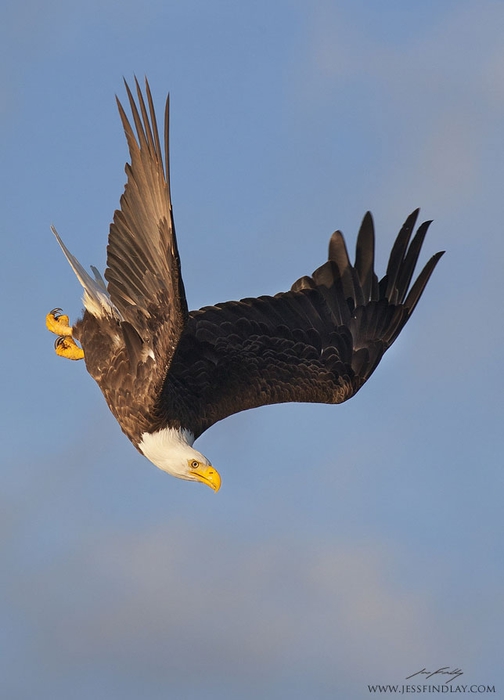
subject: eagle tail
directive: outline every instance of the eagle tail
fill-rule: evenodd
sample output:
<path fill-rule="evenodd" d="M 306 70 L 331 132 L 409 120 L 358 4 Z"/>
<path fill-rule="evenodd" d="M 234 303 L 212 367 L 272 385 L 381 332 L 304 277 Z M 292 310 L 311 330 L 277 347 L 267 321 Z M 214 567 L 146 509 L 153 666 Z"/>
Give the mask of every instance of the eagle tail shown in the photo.
<path fill-rule="evenodd" d="M 93 265 L 91 268 L 94 274 L 94 278 L 90 276 L 76 258 L 70 253 L 57 232 L 54 226 L 50 227 L 66 258 L 73 270 L 80 283 L 84 289 L 83 302 L 85 307 L 88 312 L 97 317 L 102 317 L 105 315 L 118 315 L 118 311 L 112 303 L 103 279 L 98 270 Z"/>

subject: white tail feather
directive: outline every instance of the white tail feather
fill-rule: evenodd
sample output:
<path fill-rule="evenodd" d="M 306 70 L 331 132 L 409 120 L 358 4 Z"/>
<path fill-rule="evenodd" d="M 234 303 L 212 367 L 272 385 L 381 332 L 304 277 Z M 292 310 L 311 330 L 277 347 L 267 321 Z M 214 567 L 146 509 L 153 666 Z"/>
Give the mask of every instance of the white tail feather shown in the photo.
<path fill-rule="evenodd" d="M 93 272 L 96 282 L 102 287 L 103 291 L 104 291 L 108 294 L 105 281 L 104 280 L 101 274 L 97 268 L 95 266 L 91 265 L 90 267 Z"/>
<path fill-rule="evenodd" d="M 86 309 L 95 316 L 100 317 L 112 314 L 119 317 L 119 312 L 112 302 L 106 288 L 105 282 L 98 270 L 94 267 L 91 268 L 94 275 L 94 279 L 90 276 L 75 257 L 69 252 L 53 225 L 51 229 L 57 240 L 66 258 L 78 279 L 84 289 L 83 302 Z"/>

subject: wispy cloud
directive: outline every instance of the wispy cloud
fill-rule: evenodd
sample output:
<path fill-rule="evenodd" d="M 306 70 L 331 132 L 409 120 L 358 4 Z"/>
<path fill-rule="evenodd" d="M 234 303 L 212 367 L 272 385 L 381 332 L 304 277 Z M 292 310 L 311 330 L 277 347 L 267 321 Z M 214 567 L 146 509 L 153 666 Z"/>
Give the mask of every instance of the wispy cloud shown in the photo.
<path fill-rule="evenodd" d="M 126 533 L 98 532 L 80 542 L 75 550 L 51 561 L 36 574 L 36 594 L 30 579 L 16 591 L 17 603 L 32 621 L 32 641 L 45 668 L 57 674 L 60 668 L 98 664 L 123 667 L 126 674 L 149 670 L 156 673 L 160 682 L 175 681 L 230 678 L 243 684 L 252 678 L 273 679 L 292 668 L 315 667 L 329 685 L 337 687 L 336 678 L 360 676 L 364 657 L 368 678 L 386 676 L 429 654 L 435 643 L 435 608 L 425 591 L 408 589 L 394 581 L 393 573 L 397 568 L 397 554 L 382 542 L 310 541 L 269 540 L 246 546 L 240 541 L 213 529 L 199 532 L 189 522 L 180 520 L 147 531 Z"/>

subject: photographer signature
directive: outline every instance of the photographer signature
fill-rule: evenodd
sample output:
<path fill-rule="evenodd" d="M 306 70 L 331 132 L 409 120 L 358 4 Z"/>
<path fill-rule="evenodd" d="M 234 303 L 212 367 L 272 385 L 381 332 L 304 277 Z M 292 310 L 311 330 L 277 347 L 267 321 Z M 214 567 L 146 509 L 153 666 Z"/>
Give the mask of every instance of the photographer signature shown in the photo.
<path fill-rule="evenodd" d="M 438 669 L 434 671 L 429 671 L 425 668 L 412 674 L 406 678 L 406 680 L 418 675 L 425 675 L 426 678 L 430 678 L 438 674 L 451 676 L 451 678 L 444 683 L 448 684 L 463 674 L 462 670 L 458 668 L 451 670 L 449 666 L 445 666 Z"/>

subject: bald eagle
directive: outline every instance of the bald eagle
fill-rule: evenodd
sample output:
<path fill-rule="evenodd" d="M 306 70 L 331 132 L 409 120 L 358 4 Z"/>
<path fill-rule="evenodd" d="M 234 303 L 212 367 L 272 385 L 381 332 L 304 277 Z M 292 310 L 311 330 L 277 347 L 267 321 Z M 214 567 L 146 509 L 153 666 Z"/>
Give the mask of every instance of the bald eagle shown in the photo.
<path fill-rule="evenodd" d="M 109 230 L 105 281 L 95 267 L 91 276 L 69 252 L 53 227 L 53 232 L 83 288 L 84 316 L 72 326 L 60 309 L 53 309 L 46 317 L 47 328 L 58 336 L 54 346 L 58 355 L 76 360 L 84 357 L 87 370 L 97 382 L 114 416 L 135 447 L 159 468 L 179 478 L 204 483 L 217 492 L 221 478 L 208 459 L 192 447 L 195 440 L 213 424 L 237 412 L 264 405 L 286 402 L 342 403 L 353 396 L 369 378 L 410 317 L 443 251 L 434 255 L 411 285 L 416 263 L 430 222 L 423 223 L 412 237 L 419 210 L 408 216 L 394 243 L 385 275 L 379 281 L 374 271 L 374 227 L 370 212 L 365 215 L 357 237 L 355 263 L 351 265 L 343 235 L 337 230 L 330 239 L 328 260 L 311 275 L 299 278 L 286 293 L 221 303 L 190 312 L 187 306 L 174 227 L 170 189 L 168 140 L 169 100 L 165 109 L 163 145 L 160 140 L 150 88 L 146 80 L 145 99 L 136 80 L 137 100 L 126 85 L 135 131 L 118 99 L 117 103 L 129 148 L 131 163 L 126 165 L 127 184 Z"/>

